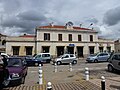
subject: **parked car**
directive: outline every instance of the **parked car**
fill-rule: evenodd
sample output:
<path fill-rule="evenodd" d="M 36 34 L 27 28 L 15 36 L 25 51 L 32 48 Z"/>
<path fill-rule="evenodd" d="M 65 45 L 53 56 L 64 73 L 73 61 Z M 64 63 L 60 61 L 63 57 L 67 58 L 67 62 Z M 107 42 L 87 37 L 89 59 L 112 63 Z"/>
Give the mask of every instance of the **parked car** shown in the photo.
<path fill-rule="evenodd" d="M 59 65 L 63 63 L 68 63 L 77 64 L 78 59 L 76 58 L 75 54 L 65 54 L 61 56 L 53 60 L 55 61 L 52 62 L 57 63 L 57 65 Z"/>
<path fill-rule="evenodd" d="M 99 52 L 101 53 L 92 54 L 87 57 L 86 61 L 89 62 L 95 62 L 108 61 L 108 59 L 110 55 L 109 53 L 105 52 Z"/>
<path fill-rule="evenodd" d="M 113 53 L 109 59 L 107 60 L 109 61 L 108 66 L 108 71 L 112 72 L 112 71 L 116 70 L 120 70 L 120 53 Z"/>
<path fill-rule="evenodd" d="M 36 55 L 32 58 L 26 58 L 26 61 L 28 66 L 33 65 L 38 66 L 39 64 L 43 65 L 43 63 L 50 63 L 51 59 L 51 57 L 50 53 L 40 53 Z"/>
<path fill-rule="evenodd" d="M 43 63 L 42 60 L 37 59 L 33 58 L 32 59 L 30 58 L 26 58 L 27 67 L 28 66 L 38 66 L 40 63 L 43 67 Z"/>
<path fill-rule="evenodd" d="M 26 62 L 23 58 L 19 57 L 9 57 L 8 59 L 8 63 L 7 68 L 9 72 L 10 76 L 9 79 L 11 83 L 13 81 L 21 83 L 22 85 L 24 83 L 26 75 L 27 75 L 27 71 L 28 69 L 26 65 Z"/>
<path fill-rule="evenodd" d="M 34 58 L 38 60 L 42 60 L 43 63 L 50 63 L 51 59 L 51 57 L 50 53 L 41 53 L 37 54 Z"/>
<path fill-rule="evenodd" d="M 9 55 L 5 53 L 1 53 L 1 56 L 6 57 L 6 58 L 11 57 Z"/>
<path fill-rule="evenodd" d="M 8 85 L 10 81 L 8 80 L 9 78 L 9 73 L 7 68 L 6 67 L 7 64 L 4 63 L 3 58 L 4 57 L 0 56 L 0 90 L 4 87 L 2 86 L 8 86 Z"/>

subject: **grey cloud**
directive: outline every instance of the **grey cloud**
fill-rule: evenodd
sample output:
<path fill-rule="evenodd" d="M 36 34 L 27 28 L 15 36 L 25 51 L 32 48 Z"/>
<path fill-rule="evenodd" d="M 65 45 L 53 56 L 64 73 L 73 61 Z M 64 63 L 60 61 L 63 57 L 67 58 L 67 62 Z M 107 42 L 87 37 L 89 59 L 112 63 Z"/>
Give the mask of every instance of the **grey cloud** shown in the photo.
<path fill-rule="evenodd" d="M 39 20 L 34 19 L 34 17 L 32 18 L 33 17 L 30 18 L 29 15 L 28 13 L 28 16 L 29 18 L 25 18 L 23 14 L 23 16 L 18 16 L 22 18 L 19 19 L 17 16 L 7 17 L 7 18 L 3 20 L 2 25 L 4 27 L 15 28 L 13 27 L 20 28 L 22 29 L 18 29 L 17 32 L 23 32 L 30 33 L 34 33 L 34 28 L 37 26 L 43 25 L 45 22 L 49 22 L 45 19 L 47 18 L 43 18 Z"/>
<path fill-rule="evenodd" d="M 15 12 L 19 11 L 20 7 L 20 5 L 19 0 L 2 0 L 0 1 L 4 9 L 4 13 L 10 13 L 11 14 Z"/>
<path fill-rule="evenodd" d="M 86 20 L 88 22 L 97 24 L 98 22 L 99 21 L 95 18 L 91 18 Z"/>
<path fill-rule="evenodd" d="M 44 14 L 39 13 L 39 11 L 35 11 L 31 10 L 29 11 L 23 12 L 18 14 L 17 16 L 21 19 L 25 20 L 38 21 L 42 21 L 46 20 L 46 16 L 45 18 Z"/>
<path fill-rule="evenodd" d="M 54 24 L 63 25 L 65 25 L 66 22 L 71 21 L 73 22 L 75 26 L 81 24 L 82 24 L 82 27 L 88 27 L 90 23 L 94 23 L 92 27 L 89 28 L 91 28 L 96 25 L 99 25 L 101 22 L 101 18 L 103 17 L 103 13 L 107 10 L 113 6 L 118 5 L 120 1 L 118 0 L 105 0 L 107 1 L 101 0 L 92 0 L 94 1 L 86 0 L 50 0 L 52 1 L 46 0 L 0 0 L 0 22 L 1 26 L 0 27 L 4 28 L 5 34 L 11 34 L 16 33 L 14 34 L 27 33 L 34 33 L 34 29 L 36 26 L 47 25 L 51 22 L 54 22 Z M 104 22 L 109 25 L 112 25 L 118 23 L 120 19 L 115 15 L 119 15 L 120 10 L 119 7 L 111 10 L 110 10 L 106 13 L 105 14 L 104 18 Z M 96 29 L 101 33 L 99 29 L 100 28 L 94 28 Z M 89 5 L 89 8 L 85 8 L 88 7 Z M 94 15 L 95 17 L 95 18 L 93 17 Z M 0 30 L 1 32 L 3 31 L 1 30 Z M 109 6 L 108 4 L 109 1 Z M 3 19 L 2 17 L 3 15 Z"/>
<path fill-rule="evenodd" d="M 103 22 L 109 26 L 111 26 L 119 23 L 120 21 L 120 5 L 119 7 L 112 9 L 106 12 L 103 19 Z"/>

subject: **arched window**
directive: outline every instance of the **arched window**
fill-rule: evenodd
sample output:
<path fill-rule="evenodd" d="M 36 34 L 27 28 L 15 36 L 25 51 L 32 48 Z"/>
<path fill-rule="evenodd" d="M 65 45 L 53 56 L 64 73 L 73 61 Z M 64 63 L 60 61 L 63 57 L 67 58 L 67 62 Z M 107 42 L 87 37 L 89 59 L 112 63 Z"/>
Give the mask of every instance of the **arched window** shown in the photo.
<path fill-rule="evenodd" d="M 2 45 L 5 45 L 6 43 L 6 41 L 4 39 L 2 42 Z"/>

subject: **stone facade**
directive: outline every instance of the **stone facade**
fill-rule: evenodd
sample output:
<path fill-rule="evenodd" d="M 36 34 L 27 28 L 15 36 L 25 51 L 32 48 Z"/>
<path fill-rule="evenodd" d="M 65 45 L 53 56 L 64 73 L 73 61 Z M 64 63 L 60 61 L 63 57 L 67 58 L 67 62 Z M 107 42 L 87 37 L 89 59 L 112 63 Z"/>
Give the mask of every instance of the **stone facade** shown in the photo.
<path fill-rule="evenodd" d="M 9 36 L 11 37 L 6 37 L 6 53 L 10 55 L 14 55 L 14 47 L 15 49 L 15 46 L 18 51 L 18 55 L 21 56 L 25 56 L 27 52 L 26 49 L 28 47 L 30 47 L 32 49 L 31 54 L 32 56 L 34 54 L 35 50 L 34 51 L 35 47 L 35 37 L 30 35 L 31 36 L 27 35 L 25 35 L 21 37 L 17 37 Z M 17 50 L 16 53 L 17 55 Z"/>
<path fill-rule="evenodd" d="M 24 56 L 30 54 L 32 55 L 43 52 L 48 52 L 52 55 L 56 57 L 57 56 L 59 56 L 65 53 L 73 53 L 77 55 L 79 57 L 85 57 L 89 54 L 96 53 L 102 51 L 107 51 L 112 52 L 110 51 L 114 50 L 114 42 L 113 40 L 109 40 L 103 39 L 98 38 L 98 32 L 94 31 L 96 30 L 91 29 L 76 27 L 75 27 L 71 25 L 67 26 L 49 25 L 47 26 L 43 26 L 37 27 L 35 32 L 35 36 L 24 35 L 21 37 L 7 37 L 6 41 L 6 53 L 10 54 L 12 55 L 17 53 L 17 52 L 15 53 L 13 52 L 16 50 L 16 46 L 17 46 L 18 54 L 21 56 Z M 31 53 L 28 52 L 31 51 Z M 30 47 L 32 48 L 27 48 Z"/>
<path fill-rule="evenodd" d="M 6 47 L 5 48 L 6 44 L 6 37 L 8 36 L 1 34 L 0 35 L 0 53 L 5 53 L 5 49 Z"/>
<path fill-rule="evenodd" d="M 115 41 L 115 52 L 120 52 L 120 39 L 119 39 Z"/>

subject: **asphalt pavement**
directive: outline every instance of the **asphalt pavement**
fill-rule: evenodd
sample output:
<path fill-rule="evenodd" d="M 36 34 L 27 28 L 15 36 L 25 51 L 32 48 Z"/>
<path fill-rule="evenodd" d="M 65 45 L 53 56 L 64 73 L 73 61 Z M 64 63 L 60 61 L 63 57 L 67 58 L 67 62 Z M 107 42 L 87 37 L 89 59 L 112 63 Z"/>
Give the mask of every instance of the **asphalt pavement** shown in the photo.
<path fill-rule="evenodd" d="M 53 64 L 52 63 L 48 64 L 44 64 L 42 67 L 43 73 L 43 84 L 42 86 L 38 84 L 39 80 L 39 76 L 38 71 L 39 71 L 39 67 L 29 67 L 28 69 L 28 73 L 25 82 L 25 84 L 22 84 L 17 86 L 5 88 L 4 90 L 40 90 L 45 90 L 46 88 L 47 83 L 50 82 L 52 83 L 52 86 L 53 90 L 101 90 L 101 76 L 105 76 L 106 84 L 106 90 L 120 90 L 120 76 L 119 72 L 112 73 L 107 71 L 107 62 L 95 63 L 86 63 L 85 59 L 80 59 L 78 62 L 78 64 L 72 66 L 72 71 L 70 71 L 69 64 L 65 64 L 57 66 L 57 72 L 55 72 L 55 68 Z M 88 67 L 89 69 L 89 74 L 90 76 L 88 81 L 85 80 L 85 67 Z"/>

